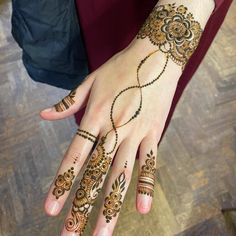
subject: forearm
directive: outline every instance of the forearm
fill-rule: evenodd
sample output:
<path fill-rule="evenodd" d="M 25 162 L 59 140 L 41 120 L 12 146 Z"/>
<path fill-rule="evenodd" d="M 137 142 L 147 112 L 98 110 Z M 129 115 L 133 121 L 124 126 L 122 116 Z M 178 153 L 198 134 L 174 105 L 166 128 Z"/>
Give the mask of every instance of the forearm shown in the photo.
<path fill-rule="evenodd" d="M 202 33 L 215 5 L 214 0 L 206 0 L 202 1 L 196 0 L 181 0 L 177 1 L 169 0 L 160 0 L 154 8 L 146 20 L 135 38 L 128 47 L 130 51 L 135 52 L 138 58 L 142 58 L 151 52 L 158 50 L 160 51 L 159 56 L 158 60 L 162 60 L 160 54 L 169 57 L 169 66 L 176 71 L 174 72 L 180 76 L 186 64 L 191 56 L 198 46 Z"/>

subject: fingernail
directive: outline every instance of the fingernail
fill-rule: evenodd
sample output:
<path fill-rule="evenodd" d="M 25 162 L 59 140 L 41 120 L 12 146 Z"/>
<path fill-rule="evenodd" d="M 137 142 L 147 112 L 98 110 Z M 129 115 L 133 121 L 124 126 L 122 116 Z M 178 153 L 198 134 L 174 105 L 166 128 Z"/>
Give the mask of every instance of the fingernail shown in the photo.
<path fill-rule="evenodd" d="M 46 206 L 48 212 L 52 215 L 57 215 L 60 209 L 60 206 L 58 202 L 56 201 L 50 201 Z"/>
<path fill-rule="evenodd" d="M 48 112 L 52 111 L 52 108 L 48 108 L 44 110 L 42 111 L 44 112 Z"/>
<path fill-rule="evenodd" d="M 140 200 L 139 205 L 140 209 L 144 211 L 145 212 L 149 211 L 151 204 L 152 198 L 147 196 L 142 196 L 142 198 Z"/>
<path fill-rule="evenodd" d="M 80 234 L 79 233 L 71 232 L 68 231 L 64 228 L 62 233 L 61 236 L 79 236 Z"/>
<path fill-rule="evenodd" d="M 97 234 L 96 236 L 109 236 L 109 232 L 107 228 L 100 228 L 100 229 Z"/>

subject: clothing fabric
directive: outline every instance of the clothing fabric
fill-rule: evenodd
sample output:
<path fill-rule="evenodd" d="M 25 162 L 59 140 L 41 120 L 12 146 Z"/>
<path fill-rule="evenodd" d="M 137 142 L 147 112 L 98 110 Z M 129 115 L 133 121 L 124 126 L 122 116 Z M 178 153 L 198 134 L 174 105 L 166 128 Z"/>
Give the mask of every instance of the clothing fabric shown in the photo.
<path fill-rule="evenodd" d="M 22 59 L 28 73 L 34 80 L 67 89 L 73 89 L 79 85 L 88 73 L 87 58 L 81 33 L 77 15 L 76 6 L 74 0 L 44 0 L 38 1 L 16 0 L 12 0 L 12 34 L 16 41 L 22 49 Z"/>

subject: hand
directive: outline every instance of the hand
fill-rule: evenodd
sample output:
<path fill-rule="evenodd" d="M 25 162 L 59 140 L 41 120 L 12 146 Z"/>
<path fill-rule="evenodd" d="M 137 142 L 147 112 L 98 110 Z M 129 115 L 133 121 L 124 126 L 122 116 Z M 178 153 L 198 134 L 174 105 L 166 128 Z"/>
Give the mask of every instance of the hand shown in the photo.
<path fill-rule="evenodd" d="M 104 235 L 112 235 L 131 177 L 136 155 L 139 147 L 139 179 L 137 185 L 137 210 L 141 213 L 146 213 L 150 210 L 154 191 L 154 185 L 156 166 L 157 145 L 162 133 L 179 78 L 182 72 L 180 65 L 184 66 L 191 54 L 188 50 L 184 50 L 179 58 L 179 64 L 173 58 L 175 51 L 169 49 L 165 51 L 157 42 L 150 44 L 148 39 L 152 36 L 147 34 L 153 31 L 145 31 L 144 27 L 137 38 L 124 50 L 117 54 L 86 78 L 82 84 L 54 107 L 41 112 L 42 118 L 49 120 L 61 119 L 69 116 L 86 106 L 85 113 L 81 121 L 80 126 L 62 162 L 55 179 L 50 189 L 45 205 L 46 212 L 51 215 L 57 215 L 64 205 L 75 179 L 89 155 L 89 159 L 76 192 L 71 209 L 68 213 L 62 235 L 77 235 L 83 232 L 93 205 L 101 189 L 112 161 L 111 174 L 105 190 L 105 195 L 94 232 L 97 236 L 103 229 Z M 170 47 L 176 46 L 172 41 L 167 42 Z M 195 36 L 200 25 L 195 25 Z M 163 34 L 171 33 L 163 29 Z M 92 149 L 95 142 L 97 142 L 94 151 Z M 195 37 L 195 43 L 197 47 L 197 41 Z M 155 25 L 150 20 L 150 24 Z"/>

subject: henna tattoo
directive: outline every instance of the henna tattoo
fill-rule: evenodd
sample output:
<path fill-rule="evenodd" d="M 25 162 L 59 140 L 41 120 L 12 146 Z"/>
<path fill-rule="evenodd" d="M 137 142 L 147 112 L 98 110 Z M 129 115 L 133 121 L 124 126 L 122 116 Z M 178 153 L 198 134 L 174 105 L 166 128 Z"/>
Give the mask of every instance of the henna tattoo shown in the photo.
<path fill-rule="evenodd" d="M 76 92 L 76 90 L 74 90 L 70 92 L 70 94 L 63 99 L 58 103 L 54 105 L 55 108 L 57 112 L 62 112 L 68 109 L 69 109 L 69 107 L 75 103 L 74 99 Z"/>
<path fill-rule="evenodd" d="M 156 158 L 154 154 L 153 156 L 153 152 L 151 149 L 150 154 L 147 154 L 147 158 L 144 165 L 141 167 L 141 171 L 138 182 L 138 193 L 143 194 L 149 195 L 149 196 L 153 197 L 154 190 L 155 176 L 156 171 L 155 164 L 155 160 Z"/>
<path fill-rule="evenodd" d="M 65 174 L 61 175 L 58 175 L 57 179 L 55 181 L 55 187 L 52 192 L 54 196 L 58 199 L 66 192 L 64 191 L 69 191 L 72 185 L 72 182 L 75 177 L 74 172 L 74 168 L 72 167 L 67 171 L 63 173 Z"/>
<path fill-rule="evenodd" d="M 174 4 L 165 4 L 167 5 L 156 6 L 153 11 L 147 19 L 137 35 L 138 39 L 150 38 L 149 39 L 153 45 L 158 46 L 156 50 L 147 55 L 139 64 L 136 72 L 137 84 L 125 88 L 116 95 L 111 105 L 110 114 L 110 119 L 112 127 L 101 139 L 97 146 L 88 163 L 77 191 L 74 199 L 70 217 L 66 221 L 65 226 L 68 231 L 79 232 L 83 232 L 88 219 L 89 214 L 94 203 L 100 191 L 112 159 L 110 156 L 115 150 L 118 143 L 118 133 L 117 129 L 127 124 L 137 117 L 140 113 L 142 108 L 142 89 L 151 85 L 161 77 L 165 71 L 170 58 L 183 69 L 190 57 L 197 47 L 202 33 L 201 25 L 195 21 L 192 14 L 187 12 L 187 8 L 182 5 L 177 8 Z M 131 89 L 138 89 L 140 96 L 140 101 L 138 107 L 130 118 L 121 125 L 116 126 L 113 115 L 116 103 L 122 94 Z M 155 159 L 151 150 L 145 163 L 142 167 L 138 185 L 138 192 L 142 194 L 153 196 L 154 188 L 155 172 L 156 168 L 154 167 Z M 164 53 L 166 60 L 160 73 L 152 81 L 142 84 L 140 83 L 139 72 L 146 60 L 159 51 Z M 108 197 L 109 199 L 113 192 L 120 190 L 118 200 L 118 207 L 114 209 L 107 204 L 110 208 L 104 209 L 105 213 L 108 217 L 107 220 L 109 221 L 116 215 L 119 208 L 120 195 L 123 190 L 124 175 L 123 171 L 116 180 L 112 191 Z M 104 149 L 104 144 L 108 134 L 113 131 L 115 134 L 115 140 L 113 148 L 108 152 Z M 95 141 L 96 137 L 85 131 L 78 130 L 77 134 L 91 141 Z"/>
<path fill-rule="evenodd" d="M 84 138 L 89 140 L 94 143 L 96 142 L 97 138 L 97 137 L 87 131 L 86 131 L 79 129 L 78 129 L 76 134 Z"/>
<path fill-rule="evenodd" d="M 79 157 L 77 155 L 76 157 L 72 157 L 73 160 L 73 164 L 76 164 L 78 160 Z M 80 154 L 79 155 L 80 157 Z"/>
<path fill-rule="evenodd" d="M 191 56 L 196 49 L 198 45 L 203 31 L 199 22 L 195 21 L 193 16 L 191 13 L 187 13 L 187 7 L 181 5 L 177 8 L 174 2 L 173 4 L 160 5 L 155 7 L 152 12 L 146 20 L 139 32 L 138 31 L 137 38 L 142 39 L 148 37 L 152 44 L 158 46 L 160 51 L 164 53 L 167 53 L 174 62 L 182 67 L 182 71 L 185 65 L 188 61 Z"/>
<path fill-rule="evenodd" d="M 174 2 L 173 4 L 160 5 L 155 7 L 152 12 L 146 20 L 144 24 L 138 33 L 137 36 L 138 39 L 145 39 L 147 36 L 153 45 L 158 46 L 158 49 L 152 52 L 142 60 L 138 66 L 137 71 L 137 79 L 138 85 L 130 86 L 122 90 L 117 94 L 112 103 L 110 113 L 110 117 L 112 128 L 109 132 L 114 131 L 115 133 L 115 142 L 113 148 L 110 152 L 107 152 L 107 154 L 111 154 L 115 149 L 118 142 L 118 134 L 117 129 L 125 125 L 135 118 L 140 114 L 142 106 L 142 88 L 150 85 L 160 78 L 165 71 L 168 62 L 170 57 L 177 65 L 181 66 L 182 70 L 197 47 L 201 37 L 203 31 L 199 22 L 195 21 L 193 16 L 191 13 L 187 13 L 187 7 L 181 5 L 177 8 Z M 140 97 L 140 101 L 139 106 L 131 118 L 126 122 L 120 126 L 116 126 L 114 120 L 113 116 L 115 104 L 120 95 L 130 89 L 139 89 Z M 158 51 L 165 53 L 166 61 L 163 69 L 157 77 L 152 81 L 143 85 L 140 84 L 139 75 L 139 71 L 142 66 L 147 59 Z"/>
<path fill-rule="evenodd" d="M 105 217 L 108 224 L 112 219 L 114 217 L 118 214 L 121 208 L 122 202 L 121 200 L 122 196 L 122 192 L 124 191 L 125 187 L 125 182 L 126 184 L 125 177 L 125 172 L 123 171 L 115 180 L 113 184 L 112 185 L 112 190 L 108 196 L 105 199 L 103 214 Z M 127 166 L 127 161 L 125 164 L 125 169 Z"/>
<path fill-rule="evenodd" d="M 87 165 L 86 169 L 80 182 L 79 187 L 76 192 L 71 211 L 71 217 L 68 218 L 65 223 L 65 227 L 68 231 L 72 231 L 78 233 L 83 232 L 88 219 L 89 214 L 94 203 L 98 195 L 101 190 L 101 186 L 107 173 L 111 163 L 112 158 L 110 156 L 106 155 L 104 145 L 105 141 L 105 137 L 101 137 L 101 139 L 97 146 L 95 151 L 92 155 Z"/>
<path fill-rule="evenodd" d="M 114 130 L 115 134 L 115 143 L 112 150 L 109 152 L 107 152 L 108 155 L 114 152 L 116 146 L 118 142 L 118 135 L 117 128 L 119 128 L 127 124 L 133 120 L 133 119 L 137 118 L 141 111 L 142 105 L 142 88 L 146 87 L 152 84 L 159 79 L 163 74 L 164 73 L 167 66 L 169 60 L 169 56 L 167 54 L 166 56 L 166 60 L 162 70 L 156 78 L 155 78 L 151 81 L 145 84 L 140 85 L 139 72 L 141 68 L 148 58 L 149 58 L 157 52 L 160 50 L 155 50 L 147 55 L 139 64 L 137 68 L 137 79 L 138 85 L 130 86 L 122 90 L 117 94 L 112 103 L 110 113 L 110 118 L 112 125 L 112 129 L 107 132 L 105 136 L 106 137 L 110 132 Z M 119 97 L 121 95 L 125 92 L 131 89 L 139 89 L 140 93 L 140 101 L 138 109 L 137 109 L 132 117 L 127 121 L 119 126 L 115 126 L 115 124 L 113 116 L 113 112 L 115 104 L 115 103 Z"/>

